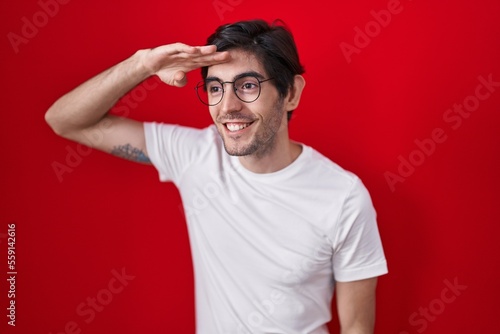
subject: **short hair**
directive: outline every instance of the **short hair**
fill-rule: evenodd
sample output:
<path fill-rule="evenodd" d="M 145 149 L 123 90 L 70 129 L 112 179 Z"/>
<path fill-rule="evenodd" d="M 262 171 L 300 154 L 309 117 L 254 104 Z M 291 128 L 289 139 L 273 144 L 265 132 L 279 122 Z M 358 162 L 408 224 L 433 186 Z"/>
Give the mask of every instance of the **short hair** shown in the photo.
<path fill-rule="evenodd" d="M 216 45 L 218 52 L 238 49 L 248 53 L 254 55 L 263 66 L 270 78 L 274 78 L 274 84 L 278 91 L 280 98 L 284 98 L 287 94 L 294 84 L 294 76 L 305 72 L 304 67 L 301 65 L 296 45 L 292 33 L 281 20 L 276 20 L 270 24 L 260 18 L 255 20 L 241 21 L 235 23 L 219 26 L 213 34 L 208 37 L 207 41 L 207 45 Z M 206 79 L 208 71 L 208 66 L 201 69 L 202 78 Z M 290 121 L 292 111 L 289 111 L 288 118 Z"/>

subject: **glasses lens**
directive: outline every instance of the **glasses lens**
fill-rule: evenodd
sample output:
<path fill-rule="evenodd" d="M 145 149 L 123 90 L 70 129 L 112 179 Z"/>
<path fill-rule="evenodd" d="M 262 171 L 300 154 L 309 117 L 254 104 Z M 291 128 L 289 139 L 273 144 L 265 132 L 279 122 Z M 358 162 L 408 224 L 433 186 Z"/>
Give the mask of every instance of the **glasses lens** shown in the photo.
<path fill-rule="evenodd" d="M 248 103 L 253 102 L 259 98 L 261 90 L 259 79 L 254 76 L 248 76 L 237 79 L 233 82 L 228 82 L 222 83 L 216 79 L 210 79 L 200 82 L 196 87 L 197 94 L 201 102 L 207 105 L 212 106 L 217 105 L 222 100 L 224 93 L 224 89 L 223 85 L 233 83 L 235 93 L 240 100 Z M 263 81 L 271 80 L 269 78 Z"/>
<path fill-rule="evenodd" d="M 248 76 L 236 80 L 234 84 L 235 89 L 236 89 L 235 93 L 237 94 L 238 98 L 245 102 L 253 102 L 259 97 L 260 93 L 260 85 L 259 81 L 256 77 L 252 76 Z"/>
<path fill-rule="evenodd" d="M 199 83 L 196 88 L 197 94 L 201 102 L 207 105 L 215 105 L 219 103 L 222 98 L 223 92 L 223 88 L 221 83 L 216 80 L 207 80 Z"/>

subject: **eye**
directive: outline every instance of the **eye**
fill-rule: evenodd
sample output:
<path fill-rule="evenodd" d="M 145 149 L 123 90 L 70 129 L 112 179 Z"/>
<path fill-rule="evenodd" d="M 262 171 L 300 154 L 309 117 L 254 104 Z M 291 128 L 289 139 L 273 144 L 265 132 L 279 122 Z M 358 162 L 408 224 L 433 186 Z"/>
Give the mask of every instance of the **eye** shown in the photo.
<path fill-rule="evenodd" d="M 255 83 L 247 82 L 242 85 L 242 89 L 246 89 L 247 90 L 252 89 L 258 86 Z"/>
<path fill-rule="evenodd" d="M 257 79 L 253 77 L 245 77 L 247 78 L 242 78 L 238 80 L 237 79 L 236 85 L 237 89 L 243 91 L 251 91 L 256 89 L 259 87 L 259 83 Z"/>
<path fill-rule="evenodd" d="M 220 94 L 222 91 L 222 86 L 217 82 L 208 82 L 206 86 L 207 91 L 208 93 L 213 95 Z"/>

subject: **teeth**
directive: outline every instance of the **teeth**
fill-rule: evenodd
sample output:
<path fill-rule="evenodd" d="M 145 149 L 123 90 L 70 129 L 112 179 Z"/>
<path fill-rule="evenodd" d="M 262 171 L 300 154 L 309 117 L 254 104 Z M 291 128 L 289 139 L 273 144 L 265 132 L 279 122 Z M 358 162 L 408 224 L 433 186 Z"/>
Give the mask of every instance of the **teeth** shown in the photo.
<path fill-rule="evenodd" d="M 241 129 L 245 128 L 251 124 L 249 123 L 242 124 L 240 123 L 226 123 L 227 128 L 232 132 L 241 130 Z"/>

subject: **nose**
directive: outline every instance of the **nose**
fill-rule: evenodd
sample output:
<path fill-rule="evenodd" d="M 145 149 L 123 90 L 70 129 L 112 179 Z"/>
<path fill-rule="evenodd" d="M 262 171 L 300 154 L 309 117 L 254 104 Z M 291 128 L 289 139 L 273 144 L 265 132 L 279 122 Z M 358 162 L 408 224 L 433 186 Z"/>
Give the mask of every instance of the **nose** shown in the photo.
<path fill-rule="evenodd" d="M 239 111 L 241 109 L 242 101 L 237 97 L 233 87 L 232 85 L 227 85 L 225 88 L 222 100 L 220 103 L 220 108 L 221 113 L 230 113 L 235 111 Z"/>

